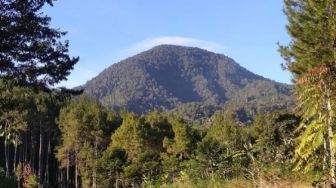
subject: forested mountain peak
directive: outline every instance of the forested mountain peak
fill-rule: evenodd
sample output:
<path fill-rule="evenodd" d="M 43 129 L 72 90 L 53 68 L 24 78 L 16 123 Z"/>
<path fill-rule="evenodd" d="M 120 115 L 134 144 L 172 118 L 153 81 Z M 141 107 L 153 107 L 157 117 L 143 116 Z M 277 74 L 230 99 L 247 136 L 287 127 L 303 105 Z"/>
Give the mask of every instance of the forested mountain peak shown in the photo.
<path fill-rule="evenodd" d="M 173 109 L 181 105 L 192 103 L 196 103 L 208 106 L 233 107 L 238 109 L 250 104 L 260 104 L 265 108 L 273 107 L 281 103 L 281 106 L 291 104 L 291 86 L 289 85 L 278 83 L 255 74 L 242 67 L 231 58 L 221 54 L 217 54 L 200 48 L 171 45 L 159 45 L 147 51 L 143 52 L 112 65 L 99 74 L 99 75 L 86 83 L 83 87 L 86 93 L 90 96 L 100 100 L 102 104 L 115 110 L 122 109 L 126 109 L 135 112 L 139 114 L 154 110 L 164 111 Z M 261 106 L 256 106 L 254 110 L 255 112 Z M 272 103 L 268 102 L 272 99 Z"/>

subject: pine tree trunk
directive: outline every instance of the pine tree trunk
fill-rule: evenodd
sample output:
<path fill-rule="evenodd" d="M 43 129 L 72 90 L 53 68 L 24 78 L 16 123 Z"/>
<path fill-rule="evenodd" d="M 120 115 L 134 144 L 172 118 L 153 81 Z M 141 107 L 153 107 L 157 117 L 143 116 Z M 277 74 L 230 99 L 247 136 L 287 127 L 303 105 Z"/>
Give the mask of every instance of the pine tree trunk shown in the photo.
<path fill-rule="evenodd" d="M 118 188 L 118 184 L 119 174 L 120 173 L 116 172 L 116 177 L 115 184 L 115 188 Z"/>
<path fill-rule="evenodd" d="M 61 184 L 61 188 L 63 188 L 65 183 L 64 182 L 63 177 L 63 173 L 64 173 L 63 169 L 60 169 L 59 173 L 58 174 L 58 184 Z"/>
<path fill-rule="evenodd" d="M 25 138 L 24 149 L 24 161 L 27 162 L 28 152 L 27 146 L 28 144 L 28 137 L 27 139 L 28 135 L 27 137 L 28 132 L 28 130 L 25 134 Z"/>
<path fill-rule="evenodd" d="M 333 121 L 333 114 L 330 102 L 330 98 L 329 97 L 327 101 L 328 119 L 327 125 L 328 127 L 328 138 L 329 154 L 329 158 L 330 166 L 329 173 L 331 185 L 332 188 L 336 187 L 335 171 L 336 169 L 335 150 L 334 144 L 333 141 L 333 131 L 332 127 Z"/>
<path fill-rule="evenodd" d="M 49 182 L 49 156 L 51 153 L 50 139 L 48 136 L 48 142 L 47 153 L 45 172 L 45 177 L 44 175 L 45 179 L 44 181 L 48 186 Z"/>
<path fill-rule="evenodd" d="M 17 182 L 17 187 L 20 188 L 21 186 L 22 181 L 21 183 L 22 179 L 22 178 L 21 176 Z M 21 167 L 22 172 L 23 170 L 21 165 Z M 22 166 L 22 163 L 21 164 Z"/>
<path fill-rule="evenodd" d="M 13 163 L 14 173 L 16 171 L 16 167 L 17 153 L 17 146 L 18 148 L 17 144 L 18 143 L 14 144 L 14 158 Z"/>
<path fill-rule="evenodd" d="M 78 188 L 79 187 L 78 184 L 78 167 L 77 154 L 75 157 L 75 187 Z"/>
<path fill-rule="evenodd" d="M 33 172 L 37 172 L 35 170 L 35 147 L 34 142 L 33 133 L 31 133 L 31 149 L 30 153 L 31 151 L 30 156 L 30 165 L 32 169 Z"/>
<path fill-rule="evenodd" d="M 98 153 L 98 145 L 97 136 L 95 139 L 95 157 L 94 161 L 95 160 L 93 172 L 93 183 L 92 187 L 95 188 L 97 187 L 96 180 L 97 175 L 96 172 L 96 168 L 95 168 L 97 163 Z"/>
<path fill-rule="evenodd" d="M 4 142 L 5 156 L 5 160 L 6 170 L 6 174 L 5 174 L 7 178 L 9 175 L 9 164 L 8 159 L 9 161 L 8 156 L 8 151 L 7 144 L 7 140 L 6 137 Z"/>
<path fill-rule="evenodd" d="M 69 174 L 70 166 L 69 168 L 70 164 L 70 159 L 69 152 L 67 152 L 67 161 L 66 176 L 66 182 L 68 186 L 70 182 L 69 181 Z"/>
<path fill-rule="evenodd" d="M 325 152 L 323 156 L 323 164 L 322 169 L 325 170 L 328 168 L 328 160 L 326 159 L 329 159 L 329 151 L 327 142 L 328 138 L 327 134 L 324 133 L 323 136 L 323 142 L 324 152 Z"/>
<path fill-rule="evenodd" d="M 23 163 L 23 153 L 24 147 L 22 146 L 20 147 L 19 148 L 19 152 L 18 161 L 19 161 L 18 165 L 20 165 L 21 171 L 22 173 L 23 169 L 23 165 L 22 167 Z M 22 177 L 23 179 L 22 174 L 21 176 L 18 182 L 17 182 L 18 184 L 18 188 L 20 188 L 22 184 Z"/>
<path fill-rule="evenodd" d="M 39 183 L 42 184 L 43 182 L 43 156 L 42 158 L 43 154 L 42 156 L 43 144 L 43 135 L 41 121 L 40 124 L 40 128 L 39 143 L 39 162 L 38 173 Z"/>

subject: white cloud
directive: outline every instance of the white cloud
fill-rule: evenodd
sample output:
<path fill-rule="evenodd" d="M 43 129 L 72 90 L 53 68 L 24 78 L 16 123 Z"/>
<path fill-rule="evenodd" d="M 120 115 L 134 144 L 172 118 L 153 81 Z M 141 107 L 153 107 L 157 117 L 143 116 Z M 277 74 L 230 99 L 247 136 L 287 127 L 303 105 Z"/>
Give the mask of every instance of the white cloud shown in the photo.
<path fill-rule="evenodd" d="M 194 47 L 198 47 L 204 49 L 214 52 L 223 52 L 224 48 L 223 46 L 217 43 L 209 41 L 201 40 L 193 38 L 177 36 L 160 36 L 162 37 L 150 38 L 146 39 L 137 43 L 126 49 L 122 51 L 120 58 L 124 58 L 141 52 L 149 49 L 155 46 L 164 44 L 177 45 Z"/>

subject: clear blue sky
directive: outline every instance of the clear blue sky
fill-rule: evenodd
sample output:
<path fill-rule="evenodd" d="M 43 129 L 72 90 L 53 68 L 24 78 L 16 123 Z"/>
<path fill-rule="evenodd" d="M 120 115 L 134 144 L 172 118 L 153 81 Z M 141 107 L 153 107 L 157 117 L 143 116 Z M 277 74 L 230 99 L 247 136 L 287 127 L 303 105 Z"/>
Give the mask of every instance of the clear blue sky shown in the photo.
<path fill-rule="evenodd" d="M 285 28 L 286 18 L 282 12 L 283 6 L 283 0 L 162 0 L 101 0 L 97 1 L 81 0 L 58 0 L 53 7 L 46 7 L 43 12 L 52 17 L 52 26 L 69 32 L 65 38 L 70 40 L 70 53 L 81 58 L 70 76 L 68 81 L 61 84 L 70 87 L 76 86 L 84 83 L 115 62 L 156 45 L 165 43 L 200 47 L 229 56 L 235 60 L 241 65 L 255 73 L 280 82 L 290 83 L 290 74 L 282 70 L 280 65 L 283 61 L 277 51 L 277 41 L 286 45 L 289 41 Z"/>

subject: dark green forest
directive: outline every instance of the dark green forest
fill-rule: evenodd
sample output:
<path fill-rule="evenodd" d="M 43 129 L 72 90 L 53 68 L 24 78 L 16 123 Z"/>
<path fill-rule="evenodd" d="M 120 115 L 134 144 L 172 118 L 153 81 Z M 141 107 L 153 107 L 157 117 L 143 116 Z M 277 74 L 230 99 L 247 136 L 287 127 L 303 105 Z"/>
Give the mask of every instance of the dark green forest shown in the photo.
<path fill-rule="evenodd" d="M 114 88 L 124 89 L 125 97 L 132 96 L 142 103 L 126 102 L 121 98 L 103 97 L 100 89 L 82 87 L 71 89 L 56 87 L 60 82 L 64 81 L 79 61 L 79 57 L 72 57 L 69 53 L 69 41 L 62 39 L 67 33 L 50 26 L 51 18 L 40 12 L 44 6 L 53 6 L 54 0 L 0 0 L 0 188 L 23 187 L 27 188 L 46 187 L 208 187 L 336 187 L 335 129 L 336 81 L 336 4 L 335 0 L 284 0 L 284 11 L 288 19 L 287 29 L 292 41 L 286 45 L 279 45 L 279 52 L 285 60 L 283 67 L 293 75 L 293 87 L 277 83 L 257 76 L 234 64 L 227 64 L 233 73 L 232 80 L 221 78 L 212 79 L 196 69 L 185 69 L 186 73 L 185 77 L 179 77 L 184 81 L 193 80 L 194 94 L 188 93 L 198 99 L 181 104 L 186 96 L 178 90 L 173 97 L 165 92 L 172 89 L 172 84 L 163 77 L 155 82 L 146 81 L 149 73 L 162 73 L 152 70 L 148 71 L 144 80 L 138 79 L 141 83 L 154 84 L 152 88 L 165 95 L 153 96 L 139 89 L 133 78 L 124 80 L 117 75 L 122 85 Z M 184 56 L 183 65 L 188 66 L 194 62 L 203 62 L 205 58 L 226 58 L 220 55 L 209 54 L 199 49 L 167 46 L 161 46 L 132 58 L 141 58 L 147 54 L 162 51 L 173 53 L 166 56 L 160 52 L 151 58 L 173 58 L 176 50 L 181 52 L 199 51 L 202 55 Z M 131 58 L 124 64 L 119 63 L 114 66 L 137 66 Z M 160 69 L 168 67 L 156 64 L 154 60 L 148 68 Z M 112 104 L 121 104 L 120 109 L 105 103 L 104 100 L 118 102 Z M 141 111 L 123 108 L 124 103 Z M 156 87 L 158 82 L 165 84 L 168 87 Z M 163 103 L 170 108 L 165 109 L 159 108 Z M 101 74 L 107 74 L 113 69 L 108 69 Z M 143 93 L 148 94 L 148 98 L 142 98 Z M 89 94 L 95 91 L 99 97 Z M 186 84 L 180 87 L 187 89 L 188 84 L 181 82 Z M 216 61 L 212 61 L 217 66 L 222 65 Z M 144 69 L 128 68 L 135 71 Z M 291 97 L 297 98 L 294 103 Z M 287 107 L 296 106 L 293 110 Z M 102 81 L 96 83 L 109 84 Z M 229 90 L 230 86 L 237 90 Z"/>
<path fill-rule="evenodd" d="M 190 115 L 185 117 L 193 121 L 198 121 L 214 114 L 213 110 L 208 111 L 202 108 L 224 110 L 241 111 L 240 114 L 245 113 L 246 118 L 242 118 L 242 121 L 246 121 L 258 113 L 279 109 L 290 108 L 294 106 L 294 98 L 292 95 L 292 86 L 276 82 L 255 74 L 242 67 L 232 59 L 224 55 L 211 52 L 199 48 L 171 45 L 159 45 L 151 49 L 114 64 L 109 67 L 95 77 L 79 88 L 83 89 L 85 94 L 100 101 L 105 106 L 115 111 L 122 109 L 126 109 L 139 115 L 145 113 L 155 110 L 162 111 L 176 111 Z M 200 113 L 205 113 L 205 116 L 195 117 L 189 113 L 189 106 L 195 107 L 195 104 L 200 107 Z"/>
<path fill-rule="evenodd" d="M 206 180 L 221 181 L 243 178 L 249 180 L 247 186 L 257 186 L 260 175 L 267 176 L 287 177 L 291 167 L 290 160 L 293 155 L 295 143 L 295 137 L 294 130 L 300 119 L 294 115 L 284 111 L 279 111 L 257 116 L 251 125 L 244 125 L 238 122 L 235 114 L 230 112 L 219 113 L 215 115 L 209 129 L 198 129 L 177 115 L 152 112 L 142 116 L 137 116 L 133 113 L 125 112 L 115 113 L 103 107 L 96 101 L 83 96 L 75 100 L 44 92 L 36 93 L 26 89 L 24 98 L 19 98 L 12 102 L 26 103 L 29 107 L 22 107 L 22 111 L 10 110 L 7 118 L 12 117 L 15 121 L 2 120 L 8 122 L 8 126 L 3 129 L 6 136 L 3 148 L 6 153 L 2 158 L 3 176 L 7 176 L 7 183 L 18 181 L 29 187 L 39 184 L 47 186 L 66 187 L 128 187 L 168 185 L 173 183 L 190 181 L 196 184 L 201 183 Z M 279 167 L 280 171 L 268 171 L 268 168 Z M 13 88 L 23 94 L 23 88 Z M 21 119 L 17 119 L 18 114 L 24 114 Z"/>

